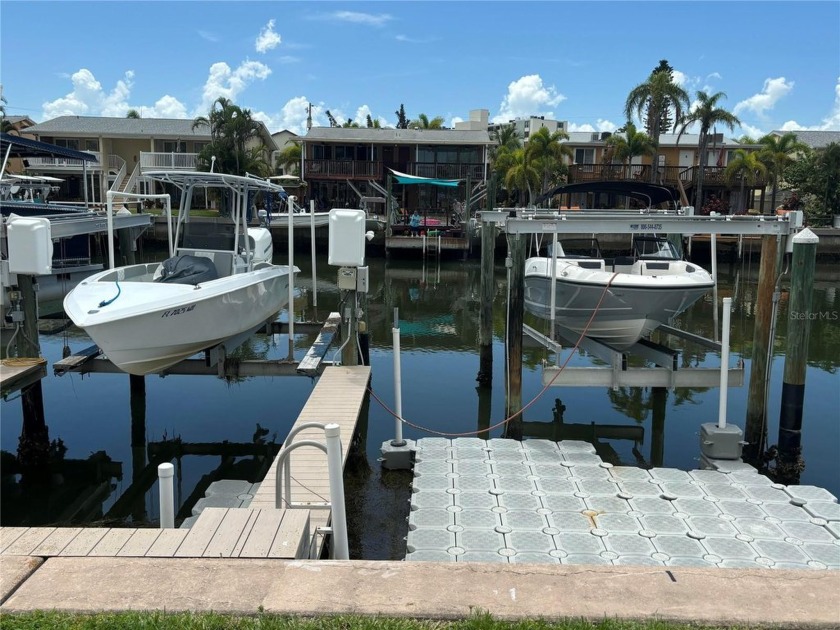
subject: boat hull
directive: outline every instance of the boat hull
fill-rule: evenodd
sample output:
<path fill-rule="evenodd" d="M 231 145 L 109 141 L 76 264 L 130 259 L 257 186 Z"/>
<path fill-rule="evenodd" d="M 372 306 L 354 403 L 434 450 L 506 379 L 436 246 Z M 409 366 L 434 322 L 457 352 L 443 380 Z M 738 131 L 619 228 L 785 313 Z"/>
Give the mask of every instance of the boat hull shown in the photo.
<path fill-rule="evenodd" d="M 555 281 L 555 322 L 579 334 L 583 333 L 619 349 L 625 349 L 684 311 L 705 294 L 713 285 L 710 275 L 697 266 L 692 266 L 693 272 L 656 276 L 643 276 L 627 273 L 581 269 L 574 264 L 559 260 Z M 551 319 L 551 288 L 550 259 L 529 259 L 526 264 L 525 283 L 525 309 L 542 319 Z M 678 260 L 674 265 L 687 265 Z"/>
<path fill-rule="evenodd" d="M 85 331 L 119 369 L 131 374 L 142 375 L 161 371 L 194 354 L 256 327 L 275 316 L 288 302 L 289 267 L 266 265 L 261 269 L 218 279 L 195 286 L 152 282 L 146 280 L 153 265 L 136 265 L 120 269 L 124 273 L 117 287 L 111 270 L 94 275 L 81 283 L 65 298 L 64 307 L 71 320 Z M 116 295 L 117 299 L 105 306 L 98 306 Z"/>
<path fill-rule="evenodd" d="M 292 216 L 292 225 L 293 229 L 298 229 L 311 228 L 313 221 L 313 216 L 309 213 L 294 213 Z M 288 213 L 273 213 L 269 215 L 270 219 L 269 224 L 271 228 L 279 230 L 288 229 Z M 329 222 L 329 213 L 320 213 L 316 212 L 314 216 L 314 226 L 317 228 L 328 226 Z"/>

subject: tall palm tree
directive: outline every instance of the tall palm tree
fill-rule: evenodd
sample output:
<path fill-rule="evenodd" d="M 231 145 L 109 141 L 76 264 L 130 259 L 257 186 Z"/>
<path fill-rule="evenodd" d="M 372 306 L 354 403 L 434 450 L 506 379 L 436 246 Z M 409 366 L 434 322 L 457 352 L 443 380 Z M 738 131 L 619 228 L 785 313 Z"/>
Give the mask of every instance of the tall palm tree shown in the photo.
<path fill-rule="evenodd" d="M 643 131 L 638 131 L 634 123 L 628 120 L 625 126 L 606 140 L 606 144 L 614 149 L 614 157 L 621 161 L 621 163 L 627 166 L 631 164 L 633 158 L 638 156 L 653 155 L 656 153 L 656 147 L 650 136 Z M 619 134 L 622 130 L 624 135 Z"/>
<path fill-rule="evenodd" d="M 737 149 L 734 154 L 733 159 L 729 161 L 724 171 L 724 178 L 728 186 L 732 186 L 736 180 L 740 182 L 739 203 L 739 214 L 744 214 L 746 211 L 744 188 L 746 184 L 754 186 L 758 180 L 759 176 L 764 177 L 767 173 L 767 167 L 760 161 L 757 153 L 753 151 L 747 151 L 743 149 Z"/>
<path fill-rule="evenodd" d="M 709 131 L 719 124 L 733 131 L 735 126 L 740 124 L 740 120 L 733 114 L 722 108 L 718 107 L 718 101 L 726 96 L 722 91 L 711 95 L 703 91 L 697 91 L 697 106 L 682 119 L 682 132 L 695 123 L 700 125 L 699 151 L 699 166 L 696 172 L 695 203 L 695 208 L 701 208 L 703 203 L 703 187 L 705 171 L 708 161 L 707 149 L 709 137 Z"/>
<path fill-rule="evenodd" d="M 504 176 L 504 181 L 505 185 L 509 190 L 516 189 L 522 193 L 527 192 L 528 198 L 527 204 L 532 206 L 533 194 L 533 190 L 539 185 L 541 176 L 539 171 L 530 160 L 527 149 L 518 149 L 510 153 L 510 164 Z"/>
<path fill-rule="evenodd" d="M 556 172 L 558 168 L 564 164 L 563 157 L 572 158 L 573 154 L 571 148 L 560 141 L 569 139 L 568 133 L 561 129 L 550 132 L 546 127 L 542 127 L 530 137 L 525 150 L 530 161 L 541 174 L 542 180 L 541 192 L 548 190 L 550 182 L 549 177 L 552 172 Z"/>
<path fill-rule="evenodd" d="M 212 162 L 212 156 L 216 157 L 216 171 L 239 175 L 243 175 L 247 172 L 263 174 L 267 174 L 268 166 L 264 159 L 265 147 L 262 141 L 254 145 L 254 140 L 259 139 L 260 123 L 254 119 L 250 110 L 241 108 L 225 97 L 219 97 L 213 104 L 209 116 L 194 119 L 192 129 L 205 125 L 210 127 L 211 142 L 199 154 L 199 161 L 203 167 L 209 167 Z"/>
<path fill-rule="evenodd" d="M 776 201 L 779 184 L 783 177 L 786 166 L 793 162 L 795 153 L 806 152 L 810 149 L 804 144 L 798 141 L 796 134 L 792 132 L 788 132 L 780 136 L 768 134 L 759 139 L 759 143 L 763 146 L 759 153 L 758 157 L 765 165 L 772 184 L 771 202 L 772 214 L 776 208 Z"/>
<path fill-rule="evenodd" d="M 415 129 L 442 129 L 445 122 L 445 118 L 438 116 L 430 120 L 426 114 L 421 113 L 416 120 L 411 121 L 408 126 L 408 128 Z"/>
<path fill-rule="evenodd" d="M 684 109 L 688 109 L 689 99 L 687 92 L 673 81 L 670 74 L 664 71 L 659 71 L 651 74 L 647 81 L 638 85 L 631 90 L 625 102 L 625 115 L 628 120 L 632 119 L 634 112 L 641 121 L 647 113 L 648 133 L 658 151 L 660 132 L 660 122 L 662 118 L 662 112 L 668 108 L 673 108 L 676 122 L 680 120 Z M 654 154 L 650 178 L 651 183 L 656 182 L 658 154 Z"/>

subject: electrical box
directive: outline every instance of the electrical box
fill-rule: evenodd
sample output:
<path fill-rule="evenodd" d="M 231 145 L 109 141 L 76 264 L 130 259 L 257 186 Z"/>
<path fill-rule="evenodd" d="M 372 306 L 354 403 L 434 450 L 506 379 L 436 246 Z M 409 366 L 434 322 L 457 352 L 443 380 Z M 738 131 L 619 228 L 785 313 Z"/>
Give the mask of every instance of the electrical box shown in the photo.
<path fill-rule="evenodd" d="M 328 263 L 333 266 L 346 267 L 359 267 L 364 265 L 365 233 L 365 226 L 366 216 L 364 210 L 354 209 L 332 209 L 329 213 L 329 244 Z"/>
<path fill-rule="evenodd" d="M 23 217 L 11 214 L 7 223 L 8 256 L 9 262 L 9 272 L 14 274 L 33 275 L 43 275 L 50 274 L 53 251 L 50 220 L 42 217 Z"/>
<path fill-rule="evenodd" d="M 362 267 L 358 267 L 357 270 L 356 291 L 363 293 L 369 293 L 369 266 L 364 266 Z"/>
<path fill-rule="evenodd" d="M 348 290 L 355 291 L 357 284 L 357 268 L 353 267 L 341 267 L 338 272 L 338 282 L 337 282 L 339 290 Z"/>

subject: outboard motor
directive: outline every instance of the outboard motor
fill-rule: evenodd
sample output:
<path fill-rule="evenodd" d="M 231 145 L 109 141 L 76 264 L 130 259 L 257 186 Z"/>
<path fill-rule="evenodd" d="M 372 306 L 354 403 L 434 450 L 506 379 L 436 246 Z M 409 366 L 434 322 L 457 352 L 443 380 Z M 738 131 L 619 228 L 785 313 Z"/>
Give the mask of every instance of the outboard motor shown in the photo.
<path fill-rule="evenodd" d="M 248 235 L 250 242 L 251 250 L 253 257 L 253 263 L 256 264 L 261 262 L 272 263 L 273 257 L 273 243 L 271 233 L 269 229 L 262 227 L 257 228 L 248 228 Z"/>

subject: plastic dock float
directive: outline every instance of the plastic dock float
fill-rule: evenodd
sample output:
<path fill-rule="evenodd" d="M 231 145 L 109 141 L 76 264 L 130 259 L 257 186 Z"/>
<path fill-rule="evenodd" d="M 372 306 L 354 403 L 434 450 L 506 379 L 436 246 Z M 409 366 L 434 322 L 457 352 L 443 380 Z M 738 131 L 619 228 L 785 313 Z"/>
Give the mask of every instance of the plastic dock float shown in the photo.
<path fill-rule="evenodd" d="M 366 366 L 329 366 L 324 370 L 292 429 L 302 424 L 313 422 L 324 424 L 337 423 L 341 427 L 342 465 L 346 462 L 370 378 L 370 368 Z M 311 507 L 310 528 L 313 537 L 312 558 L 319 557 L 323 548 L 324 537 L 318 535 L 318 529 L 329 525 L 329 509 L 330 493 L 327 460 L 323 452 L 314 447 L 304 446 L 291 453 L 290 460 L 291 482 L 291 505 L 281 506 L 289 510 Z M 250 504 L 251 509 L 260 508 L 275 508 L 277 461 L 276 457 L 270 470 L 260 485 Z M 324 443 L 324 431 L 316 428 L 306 428 L 296 435 L 293 441 L 312 440 Z"/>
<path fill-rule="evenodd" d="M 516 440 L 465 438 L 426 438 L 417 441 L 406 560 L 472 562 L 595 564 L 749 568 L 840 569 L 840 507 L 835 496 L 821 487 L 777 485 L 754 469 L 706 470 L 649 469 L 617 466 L 602 461 L 590 443 L 579 441 Z"/>

